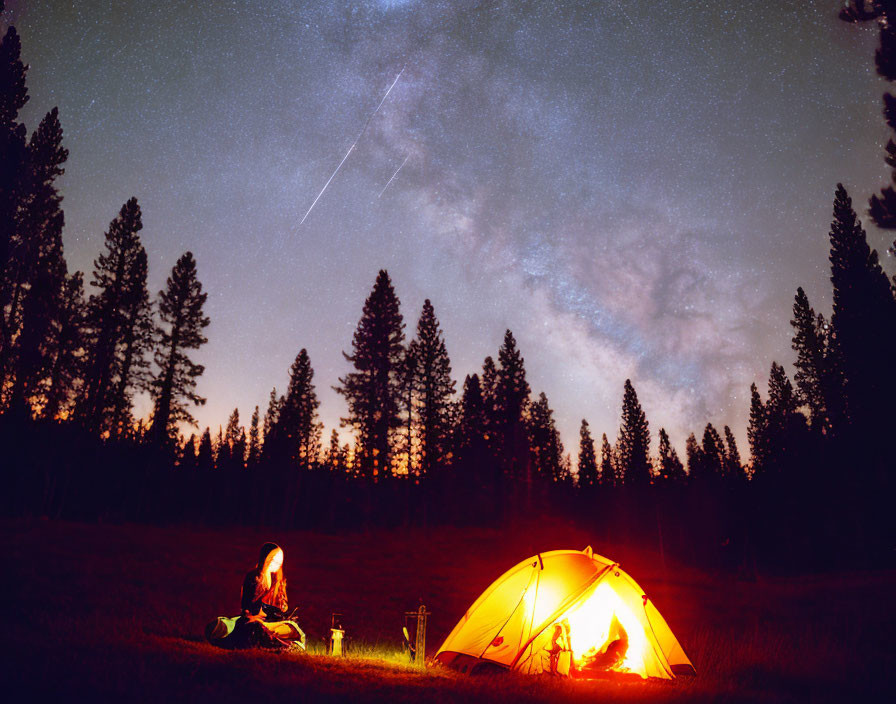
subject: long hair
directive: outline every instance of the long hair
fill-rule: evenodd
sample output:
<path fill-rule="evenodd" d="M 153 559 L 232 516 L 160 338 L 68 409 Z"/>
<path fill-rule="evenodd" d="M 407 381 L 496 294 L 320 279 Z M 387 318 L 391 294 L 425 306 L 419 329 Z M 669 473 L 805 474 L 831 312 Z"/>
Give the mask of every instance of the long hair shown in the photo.
<path fill-rule="evenodd" d="M 270 564 L 277 552 L 282 550 L 276 543 L 265 543 L 261 548 L 257 567 L 264 587 L 267 592 L 266 602 L 285 612 L 288 604 L 286 593 L 286 581 L 282 561 L 279 569 L 271 575 L 269 571 Z"/>

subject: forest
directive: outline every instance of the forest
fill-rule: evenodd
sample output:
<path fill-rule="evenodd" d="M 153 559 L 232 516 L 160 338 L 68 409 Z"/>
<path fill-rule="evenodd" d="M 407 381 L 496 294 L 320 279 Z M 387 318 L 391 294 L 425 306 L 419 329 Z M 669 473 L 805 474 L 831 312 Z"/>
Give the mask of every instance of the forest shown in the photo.
<path fill-rule="evenodd" d="M 415 321 L 398 300 L 387 270 L 378 271 L 346 354 L 352 370 L 340 379 L 317 380 L 306 349 L 298 349 L 285 390 L 272 389 L 267 408 L 235 409 L 219 428 L 196 429 L 190 410 L 201 404 L 202 365 L 192 359 L 207 340 L 206 297 L 193 253 L 183 252 L 157 295 L 147 290 L 149 256 L 140 236 L 143 215 L 137 197 L 129 198 L 110 222 L 91 272 L 70 271 L 63 250 L 64 212 L 58 183 L 68 158 L 60 115 L 54 107 L 30 133 L 18 117 L 29 95 L 18 35 L 11 26 L 0 44 L 0 436 L 4 451 L 2 512 L 11 517 L 34 516 L 85 521 L 268 526 L 336 531 L 375 527 L 497 525 L 519 520 L 574 518 L 598 535 L 647 544 L 677 560 L 743 572 L 830 567 L 832 554 L 845 554 L 853 566 L 893 563 L 891 500 L 896 480 L 896 280 L 870 246 L 857 209 L 843 185 L 835 187 L 829 241 L 830 315 L 819 313 L 796 281 L 792 317 L 792 359 L 770 361 L 769 377 L 749 389 L 749 448 L 738 448 L 732 429 L 708 424 L 688 435 L 683 458 L 664 428 L 651 427 L 631 380 L 621 381 L 620 427 L 593 429 L 584 418 L 574 454 L 561 440 L 547 395 L 535 392 L 512 331 L 477 373 L 455 380 L 436 312 L 428 299 Z M 315 383 L 333 384 L 345 402 L 344 425 L 352 441 L 320 423 Z M 890 185 L 870 200 L 870 218 L 878 228 L 896 229 L 896 195 Z M 876 70 L 888 80 L 896 80 L 896 28 L 883 24 Z M 150 415 L 137 418 L 134 401 L 144 393 L 153 401 Z M 896 130 L 896 98 L 885 95 L 885 118 Z M 887 164 L 896 169 L 896 144 L 889 142 Z M 859 21 L 869 17 L 846 11 L 846 20 Z"/>

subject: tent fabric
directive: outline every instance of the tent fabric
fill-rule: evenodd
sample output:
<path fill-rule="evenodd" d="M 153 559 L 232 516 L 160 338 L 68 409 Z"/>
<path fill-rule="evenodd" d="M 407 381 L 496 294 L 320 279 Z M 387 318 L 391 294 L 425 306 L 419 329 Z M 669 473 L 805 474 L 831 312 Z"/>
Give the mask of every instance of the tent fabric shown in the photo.
<path fill-rule="evenodd" d="M 436 661 L 466 672 L 492 668 L 501 668 L 532 674 L 544 672 L 566 675 L 569 668 L 563 664 L 572 661 L 579 677 L 606 671 L 632 673 L 645 677 L 672 679 L 677 673 L 695 670 L 666 622 L 638 584 L 613 561 L 595 553 L 589 547 L 584 550 L 558 550 L 539 554 L 517 564 L 492 583 L 473 604 L 448 636 L 436 654 Z"/>

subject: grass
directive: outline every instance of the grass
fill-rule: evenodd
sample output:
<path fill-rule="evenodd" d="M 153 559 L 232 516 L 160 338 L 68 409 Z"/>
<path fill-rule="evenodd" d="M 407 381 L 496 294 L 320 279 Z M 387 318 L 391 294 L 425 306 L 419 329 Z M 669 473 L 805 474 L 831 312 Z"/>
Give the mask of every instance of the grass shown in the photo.
<path fill-rule="evenodd" d="M 592 544 L 596 551 L 620 561 L 656 603 L 699 671 L 698 677 L 667 682 L 580 682 L 512 676 L 467 678 L 434 667 L 421 672 L 408 666 L 401 651 L 402 615 L 423 600 L 432 612 L 427 643 L 430 656 L 477 595 L 506 568 L 539 550 L 585 546 L 591 540 L 571 525 L 533 525 L 521 530 L 460 529 L 332 535 L 304 532 L 74 524 L 45 521 L 6 521 L 0 537 L 6 568 L 7 616 L 2 638 L 7 685 L 38 699 L 156 701 L 546 702 L 551 701 L 792 701 L 879 700 L 888 689 L 896 660 L 890 636 L 896 626 L 896 613 L 891 604 L 896 572 L 855 573 L 843 556 L 832 556 L 831 572 L 825 575 L 741 581 L 729 575 L 666 566 L 655 556 L 630 547 Z M 308 635 L 309 653 L 229 652 L 212 648 L 201 639 L 205 623 L 216 616 L 236 613 L 242 576 L 251 567 L 260 544 L 272 539 L 284 547 L 291 605 L 300 605 L 300 622 Z M 331 611 L 343 612 L 350 654 L 339 660 L 324 655 Z"/>

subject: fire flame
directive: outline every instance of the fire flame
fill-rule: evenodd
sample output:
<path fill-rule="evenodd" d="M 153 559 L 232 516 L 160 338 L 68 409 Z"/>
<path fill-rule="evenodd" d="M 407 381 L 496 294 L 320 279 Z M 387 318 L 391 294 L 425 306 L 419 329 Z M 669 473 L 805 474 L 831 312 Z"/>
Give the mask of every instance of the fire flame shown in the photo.
<path fill-rule="evenodd" d="M 644 658 L 648 651 L 648 642 L 642 626 L 635 615 L 608 583 L 601 583 L 585 601 L 566 614 L 569 625 L 570 643 L 573 661 L 577 669 L 586 673 L 591 665 L 592 671 L 608 671 L 636 673 L 642 677 L 648 676 Z"/>

